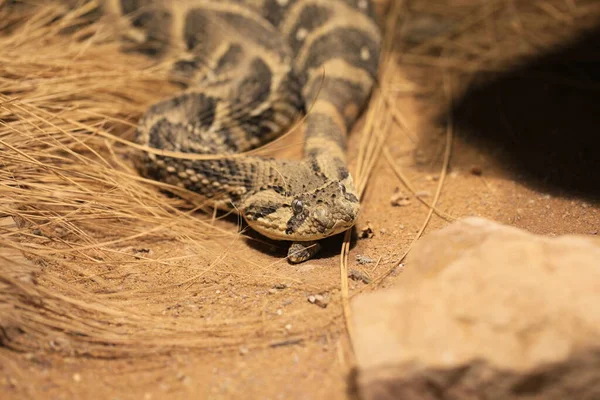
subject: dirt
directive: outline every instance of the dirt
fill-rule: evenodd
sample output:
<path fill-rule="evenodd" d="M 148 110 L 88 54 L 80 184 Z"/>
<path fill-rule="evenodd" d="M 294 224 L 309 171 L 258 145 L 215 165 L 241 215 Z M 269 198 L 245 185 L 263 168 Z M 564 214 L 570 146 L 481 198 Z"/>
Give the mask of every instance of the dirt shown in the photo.
<path fill-rule="evenodd" d="M 521 57 L 519 46 L 525 43 L 540 45 L 542 32 L 555 32 L 545 43 L 565 44 L 565 29 L 575 39 L 579 31 L 600 21 L 600 10 L 591 2 L 548 1 L 533 7 L 527 2 L 492 2 L 502 10 L 481 18 L 484 22 L 447 34 L 475 15 L 490 11 L 477 0 L 411 1 L 400 21 L 394 56 L 402 72 L 388 88 L 407 128 L 394 127 L 386 140 L 387 149 L 419 195 L 415 197 L 399 179 L 383 154 L 375 166 L 362 202 L 363 206 L 350 253 L 349 268 L 356 279 L 350 279 L 350 295 L 389 286 L 402 279 L 403 257 L 425 222 L 429 209 L 420 200 L 432 203 L 440 180 L 448 131 L 438 118 L 448 114 L 449 99 L 444 97 L 444 79 L 451 76 L 454 90 L 451 96 L 455 111 L 450 161 L 436 208 L 452 218 L 443 218 L 434 213 L 423 234 L 443 227 L 453 218 L 480 216 L 545 235 L 577 234 L 597 235 L 600 229 L 600 203 L 598 199 L 598 114 L 591 111 L 597 102 L 598 80 L 583 63 L 575 74 L 547 63 L 545 72 L 561 79 L 543 80 L 544 93 L 537 87 L 538 76 L 518 83 L 519 90 L 511 91 L 513 60 Z M 152 325 L 127 328 L 128 347 L 114 344 L 105 351 L 88 350 L 74 338 L 56 333 L 55 343 L 40 343 L 39 349 L 0 347 L 0 390 L 3 398 L 101 398 L 112 399 L 247 398 L 280 399 L 349 398 L 352 394 L 352 355 L 341 308 L 339 254 L 342 238 L 329 239 L 320 257 L 294 267 L 284 261 L 285 247 L 276 243 L 224 236 L 214 245 L 189 241 L 140 241 L 120 250 L 142 257 L 124 269 L 98 268 L 85 279 L 68 271 L 42 269 L 38 284 L 61 291 L 57 277 L 81 290 L 130 310 L 135 315 L 150 315 L 162 324 L 153 331 Z M 464 90 L 464 85 L 478 70 L 467 63 L 465 53 L 474 59 L 495 56 L 495 68 L 479 91 Z M 238 265 L 217 265 L 212 269 L 200 249 L 235 254 Z M 178 345 L 176 333 L 170 336 L 167 352 L 153 341 L 154 333 L 159 340 L 168 326 L 183 330 L 187 345 Z M 195 320 L 223 327 L 224 331 L 212 330 L 193 343 Z M 351 164 L 355 166 L 361 132 L 359 123 L 351 137 L 349 149 Z M 420 54 L 404 56 L 406 50 L 435 39 L 437 34 L 446 38 Z M 560 141 L 538 135 L 536 128 L 548 133 L 547 125 L 553 117 Z M 144 258 L 169 260 L 169 267 L 153 270 L 145 267 Z M 483 104 L 486 98 L 495 106 L 479 110 L 476 118 L 467 116 L 469 107 Z M 229 218 L 215 224 L 229 232 L 236 232 L 236 220 Z M 443 69 L 440 60 L 451 60 L 461 54 L 463 62 Z M 501 104 L 518 105 L 520 113 L 504 113 Z M 564 97 L 587 106 L 564 107 Z M 514 37 L 501 30 L 516 25 Z M 122 339 L 107 331 L 107 342 Z M 542 59 L 534 56 L 521 71 Z M 517 28 L 531 19 L 526 33 Z M 103 293 L 108 281 L 115 292 Z M 408 201 L 397 201 L 399 191 Z M 465 50 L 466 37 L 471 47 Z"/>

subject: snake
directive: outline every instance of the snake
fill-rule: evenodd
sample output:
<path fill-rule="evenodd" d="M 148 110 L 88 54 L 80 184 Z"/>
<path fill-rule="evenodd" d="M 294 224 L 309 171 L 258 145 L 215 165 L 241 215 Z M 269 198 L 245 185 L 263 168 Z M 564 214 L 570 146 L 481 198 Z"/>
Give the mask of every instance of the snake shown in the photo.
<path fill-rule="evenodd" d="M 126 20 L 139 51 L 161 60 L 169 60 L 170 74 L 182 86 L 180 91 L 149 106 L 137 125 L 134 141 L 150 148 L 182 153 L 224 156 L 190 159 L 146 151 L 137 158 L 136 166 L 143 176 L 197 193 L 209 204 L 220 210 L 233 211 L 242 216 L 250 228 L 269 239 L 291 242 L 287 258 L 292 263 L 300 263 L 314 256 L 320 248 L 319 240 L 349 230 L 356 222 L 360 209 L 360 200 L 347 164 L 347 135 L 366 107 L 377 77 L 381 35 L 373 4 L 367 0 L 107 0 L 98 2 L 100 13 L 120 16 Z M 303 156 L 300 160 L 288 160 L 242 153 L 246 153 L 274 140 L 293 126 L 301 118 L 304 127 Z"/>

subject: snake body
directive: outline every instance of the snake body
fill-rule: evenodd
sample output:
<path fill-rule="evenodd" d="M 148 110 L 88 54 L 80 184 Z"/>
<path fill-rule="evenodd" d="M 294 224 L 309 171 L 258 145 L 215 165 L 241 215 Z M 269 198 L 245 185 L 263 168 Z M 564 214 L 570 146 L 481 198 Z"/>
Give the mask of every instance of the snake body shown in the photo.
<path fill-rule="evenodd" d="M 108 0 L 102 3 L 103 12 L 127 16 L 132 28 L 141 33 L 140 49 L 155 57 L 173 59 L 172 70 L 176 78 L 187 83 L 182 91 L 150 107 L 140 120 L 135 141 L 154 148 L 187 153 L 210 154 L 230 154 L 248 151 L 274 139 L 293 124 L 301 114 L 310 109 L 305 119 L 304 157 L 301 161 L 283 160 L 255 156 L 227 157 L 221 159 L 189 160 L 145 152 L 137 165 L 143 175 L 199 193 L 217 208 L 238 211 L 254 230 L 271 239 L 293 241 L 287 258 L 292 262 L 301 262 L 315 254 L 315 241 L 341 232 L 353 226 L 359 211 L 359 200 L 346 164 L 346 136 L 366 103 L 376 78 L 380 48 L 380 32 L 374 18 L 373 4 L 366 0 Z"/>

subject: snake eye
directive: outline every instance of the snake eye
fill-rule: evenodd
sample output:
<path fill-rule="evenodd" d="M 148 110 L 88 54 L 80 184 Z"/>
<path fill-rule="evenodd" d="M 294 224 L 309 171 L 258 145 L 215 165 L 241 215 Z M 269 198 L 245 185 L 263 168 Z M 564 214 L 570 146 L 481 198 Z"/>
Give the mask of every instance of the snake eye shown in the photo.
<path fill-rule="evenodd" d="M 293 212 L 296 214 L 298 214 L 302 212 L 303 210 L 303 205 L 302 201 L 298 199 L 294 199 L 291 204 Z"/>

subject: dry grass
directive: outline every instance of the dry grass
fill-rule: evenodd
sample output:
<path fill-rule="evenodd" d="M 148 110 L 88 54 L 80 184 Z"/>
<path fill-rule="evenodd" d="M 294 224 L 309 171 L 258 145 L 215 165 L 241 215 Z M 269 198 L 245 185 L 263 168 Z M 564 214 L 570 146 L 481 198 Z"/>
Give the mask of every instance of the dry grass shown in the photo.
<path fill-rule="evenodd" d="M 166 69 L 138 56 L 121 54 L 114 33 L 104 25 L 90 26 L 76 37 L 60 35 L 79 15 L 74 13 L 56 21 L 58 9 L 50 6 L 35 11 L 8 12 L 8 4 L 0 1 L 0 49 L 0 247 L 0 343 L 26 352 L 37 349 L 104 357 L 147 355 L 180 347 L 217 350 L 243 345 L 247 347 L 277 345 L 341 330 L 340 315 L 351 319 L 348 303 L 351 294 L 347 283 L 349 235 L 344 243 L 341 260 L 341 299 L 316 316 L 310 308 L 296 307 L 285 313 L 295 327 L 292 335 L 268 311 L 268 299 L 243 296 L 285 281 L 296 294 L 316 289 L 296 273 L 278 271 L 279 263 L 251 262 L 240 234 L 230 225 L 212 221 L 212 215 L 196 213 L 195 203 L 165 196 L 156 189 L 167 186 L 141 179 L 130 165 L 132 149 L 128 144 L 138 117 L 153 102 L 177 89 L 166 84 Z M 387 137 L 395 133 L 413 137 L 398 106 L 404 96 L 423 95 L 433 102 L 448 104 L 454 95 L 442 88 L 462 88 L 476 71 L 499 71 L 510 62 L 526 57 L 556 41 L 556 25 L 577 26 L 587 16 L 600 13 L 597 2 L 503 0 L 465 8 L 460 0 L 454 0 L 457 4 L 449 16 L 446 2 L 427 1 L 427 12 L 453 22 L 450 27 L 406 49 L 404 31 L 422 2 L 395 2 L 389 14 L 381 79 L 366 117 L 354 173 L 360 193 L 367 191 L 369 178 L 382 153 L 393 163 L 393 154 L 383 147 Z M 409 68 L 425 70 L 438 78 L 407 86 L 397 80 Z M 434 200 L 423 205 L 430 211 L 418 235 L 424 232 L 433 214 L 452 219 L 435 205 L 444 184 L 443 171 Z M 450 157 L 452 127 L 449 123 L 441 168 L 446 171 Z M 225 301 L 215 294 L 238 287 L 243 288 L 241 297 Z M 375 289 L 392 269 L 386 269 L 363 290 Z M 416 190 L 396 165 L 394 169 L 410 190 Z M 484 35 L 466 34 L 476 30 L 488 32 Z"/>
<path fill-rule="evenodd" d="M 104 356 L 153 353 L 179 346 L 217 349 L 235 344 L 269 343 L 282 339 L 281 327 L 270 326 L 259 315 L 241 319 L 236 312 L 225 313 L 222 318 L 207 322 L 195 317 L 174 319 L 152 307 L 140 314 L 138 304 L 167 302 L 174 297 L 189 298 L 189 288 L 196 282 L 219 282 L 225 277 L 236 277 L 248 283 L 265 284 L 283 279 L 294 282 L 294 278 L 280 275 L 267 266 L 255 264 L 237 255 L 233 249 L 240 236 L 235 230 L 218 228 L 209 215 L 202 217 L 190 203 L 177 198 L 168 198 L 156 190 L 167 186 L 139 178 L 128 161 L 132 151 L 125 143 L 131 136 L 135 122 L 150 103 L 176 90 L 166 84 L 166 68 L 152 66 L 143 58 L 121 54 L 113 33 L 104 26 L 91 26 L 74 39 L 58 33 L 78 20 L 75 13 L 56 21 L 60 8 L 42 7 L 0 40 L 3 50 L 0 69 L 0 216 L 4 222 L 0 235 L 0 254 L 5 262 L 0 272 L 0 300 L 5 305 L 0 313 L 0 323 L 6 333 L 3 343 L 10 347 L 28 349 L 40 346 L 56 350 Z M 186 255 L 156 258 L 148 255 L 146 249 L 162 245 L 184 247 Z M 167 275 L 174 268 L 181 269 L 172 278 Z M 20 282 L 15 276 L 30 277 Z M 22 252 L 30 261 L 18 257 Z M 144 275 L 162 279 L 143 279 Z"/>

